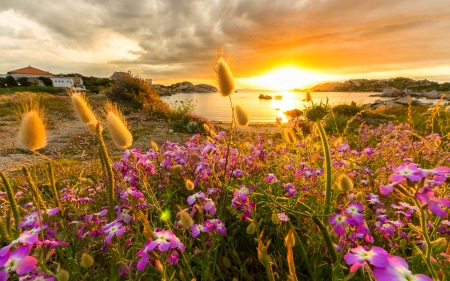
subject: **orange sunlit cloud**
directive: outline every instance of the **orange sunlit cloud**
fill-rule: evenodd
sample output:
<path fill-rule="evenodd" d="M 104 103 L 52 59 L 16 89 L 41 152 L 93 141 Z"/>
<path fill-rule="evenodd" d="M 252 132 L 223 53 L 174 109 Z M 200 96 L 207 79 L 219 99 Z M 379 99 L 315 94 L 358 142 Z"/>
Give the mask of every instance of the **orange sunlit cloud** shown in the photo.
<path fill-rule="evenodd" d="M 302 88 L 316 82 L 357 78 L 389 78 L 393 75 L 426 78 L 438 81 L 450 81 L 450 53 L 450 6 L 447 0 L 420 1 L 402 0 L 361 1 L 357 0 L 286 0 L 274 1 L 270 0 L 252 1 L 228 0 L 169 1 L 157 0 L 129 1 L 111 0 L 104 2 L 85 0 L 74 1 L 62 0 L 56 4 L 51 0 L 32 1 L 14 0 L 3 0 L 0 9 L 0 51 L 0 74 L 8 71 L 29 65 L 56 73 L 77 73 L 106 77 L 117 71 L 129 71 L 162 84 L 178 82 L 185 80 L 212 84 L 212 61 L 217 50 L 222 48 L 227 53 L 231 53 L 236 59 L 234 72 L 238 85 L 275 89 Z M 96 17 L 85 17 L 87 11 Z"/>

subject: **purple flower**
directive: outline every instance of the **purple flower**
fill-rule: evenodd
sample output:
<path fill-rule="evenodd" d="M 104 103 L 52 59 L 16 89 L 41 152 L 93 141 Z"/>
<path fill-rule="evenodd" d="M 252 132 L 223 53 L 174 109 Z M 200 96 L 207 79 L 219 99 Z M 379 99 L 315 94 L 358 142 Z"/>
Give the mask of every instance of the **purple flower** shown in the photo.
<path fill-rule="evenodd" d="M 422 204 L 428 204 L 428 207 L 432 212 L 441 217 L 445 216 L 447 212 L 439 207 L 439 205 L 445 206 L 448 207 L 450 206 L 450 200 L 444 198 L 438 199 L 436 199 L 436 198 L 433 191 L 425 188 L 420 192 L 416 193 L 415 195 L 419 200 Z"/>
<path fill-rule="evenodd" d="M 401 180 L 402 179 L 407 178 L 414 182 L 418 181 L 422 178 L 421 173 L 421 169 L 417 168 L 415 164 L 401 164 L 401 165 L 392 169 L 395 173 L 391 174 L 389 179 L 393 182 L 397 182 Z"/>
<path fill-rule="evenodd" d="M 375 267 L 373 271 L 373 275 L 379 280 L 400 281 L 406 280 L 423 281 L 432 281 L 432 279 L 426 275 L 420 274 L 413 275 L 411 271 L 408 269 L 408 265 L 405 260 L 397 256 L 388 255 L 387 258 L 389 263 L 385 268 L 379 267 Z"/>
<path fill-rule="evenodd" d="M 198 192 L 192 195 L 187 198 L 187 203 L 190 205 L 194 204 L 194 203 L 198 197 L 199 198 L 205 199 L 206 197 L 204 193 L 202 192 Z"/>
<path fill-rule="evenodd" d="M 213 200 L 209 199 L 210 198 L 205 198 L 204 209 L 210 214 L 208 215 L 214 216 L 214 215 L 216 211 L 216 206 Z"/>
<path fill-rule="evenodd" d="M 267 174 L 264 181 L 267 183 L 275 183 L 279 182 L 275 174 L 271 173 Z"/>
<path fill-rule="evenodd" d="M 345 210 L 345 214 L 346 213 L 358 224 L 363 222 L 364 221 L 364 217 L 363 214 L 359 213 L 364 211 L 364 207 L 361 203 L 357 202 L 350 202 Z"/>
<path fill-rule="evenodd" d="M 328 223 L 334 225 L 334 229 L 335 233 L 341 236 L 343 236 L 345 233 L 345 227 L 348 223 L 348 217 L 346 217 L 343 210 L 339 210 L 333 215 L 329 218 Z"/>
<path fill-rule="evenodd" d="M 33 232 L 25 231 L 15 240 L 14 240 L 8 245 L 0 249 L 0 257 L 2 257 L 8 254 L 11 247 L 15 245 L 16 244 L 24 244 L 22 243 L 31 244 L 29 245 L 34 244 L 38 241 L 38 232 L 40 231 Z"/>
<path fill-rule="evenodd" d="M 280 221 L 287 221 L 289 220 L 288 216 L 284 213 L 277 213 L 277 216 Z"/>
<path fill-rule="evenodd" d="M 298 192 L 297 191 L 292 183 L 287 183 L 283 185 L 283 186 L 286 191 L 286 196 L 291 197 L 296 196 L 294 195 Z"/>
<path fill-rule="evenodd" d="M 31 246 L 22 246 L 16 249 L 13 253 L 9 252 L 4 256 L 0 258 L 0 268 L 2 268 L 2 274 L 7 280 L 10 272 L 16 272 L 19 276 L 30 272 L 34 270 L 37 263 L 37 259 L 31 256 L 28 256 Z"/>
<path fill-rule="evenodd" d="M 176 250 L 172 250 L 168 258 L 167 262 L 170 263 L 174 265 L 178 263 L 178 259 L 179 255 L 177 251 Z"/>
<path fill-rule="evenodd" d="M 123 235 L 126 229 L 126 228 L 121 225 L 123 224 L 117 221 L 115 221 L 111 223 L 103 227 L 103 228 L 108 235 L 107 236 L 105 239 L 105 243 L 108 244 L 109 244 L 114 236 L 115 236 L 119 237 Z"/>
<path fill-rule="evenodd" d="M 365 250 L 363 246 L 359 246 L 349 251 L 351 252 L 345 254 L 344 258 L 347 264 L 352 265 L 349 272 L 354 272 L 362 266 L 364 266 L 366 261 L 373 265 L 377 267 L 384 268 L 388 265 L 388 258 L 387 260 L 388 253 L 382 248 L 375 246 L 372 247 L 369 251 Z"/>
<path fill-rule="evenodd" d="M 171 249 L 178 248 L 183 252 L 184 252 L 184 246 L 179 239 L 174 235 L 172 231 L 168 230 L 163 230 L 159 231 L 155 231 L 154 234 L 156 240 L 152 241 L 149 245 L 148 249 L 151 251 L 156 248 L 157 248 L 162 252 L 166 252 L 170 247 Z"/>
<path fill-rule="evenodd" d="M 207 226 L 205 226 L 201 224 L 193 224 L 190 228 L 192 235 L 194 238 L 198 236 L 201 232 L 208 233 L 212 230 Z"/>

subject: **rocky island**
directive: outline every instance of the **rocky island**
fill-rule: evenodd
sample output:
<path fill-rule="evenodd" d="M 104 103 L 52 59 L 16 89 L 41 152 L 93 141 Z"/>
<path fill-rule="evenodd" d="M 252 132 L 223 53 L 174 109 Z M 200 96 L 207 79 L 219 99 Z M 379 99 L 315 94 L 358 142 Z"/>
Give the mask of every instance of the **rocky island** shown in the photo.
<path fill-rule="evenodd" d="M 217 88 L 213 86 L 205 84 L 200 84 L 194 85 L 193 83 L 186 81 L 184 81 L 167 86 L 159 84 L 153 84 L 152 87 L 160 96 L 164 96 L 171 95 L 177 93 L 204 93 L 217 92 Z"/>

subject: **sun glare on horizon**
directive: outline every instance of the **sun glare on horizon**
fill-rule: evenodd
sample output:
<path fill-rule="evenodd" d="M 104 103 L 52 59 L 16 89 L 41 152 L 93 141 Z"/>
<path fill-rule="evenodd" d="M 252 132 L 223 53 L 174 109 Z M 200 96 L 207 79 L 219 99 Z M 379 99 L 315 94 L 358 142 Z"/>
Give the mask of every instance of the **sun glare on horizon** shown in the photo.
<path fill-rule="evenodd" d="M 309 71 L 294 67 L 282 67 L 269 72 L 265 75 L 248 78 L 244 78 L 238 79 L 241 84 L 245 84 L 246 87 L 261 88 L 271 90 L 276 90 L 280 91 L 289 90 L 296 88 L 303 89 L 312 86 L 316 83 L 323 82 L 330 78 L 329 76 Z"/>

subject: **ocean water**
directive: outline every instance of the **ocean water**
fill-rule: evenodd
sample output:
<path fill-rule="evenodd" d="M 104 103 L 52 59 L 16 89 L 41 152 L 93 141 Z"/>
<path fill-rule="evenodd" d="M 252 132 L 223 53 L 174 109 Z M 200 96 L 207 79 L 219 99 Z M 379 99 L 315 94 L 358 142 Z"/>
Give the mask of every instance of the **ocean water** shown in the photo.
<path fill-rule="evenodd" d="M 283 112 L 294 109 L 298 109 L 303 110 L 306 104 L 304 92 L 278 92 L 259 90 L 237 90 L 239 91 L 231 95 L 232 105 L 239 104 L 246 108 L 249 113 L 252 122 L 274 122 L 276 118 L 282 118 L 284 122 L 288 120 Z M 171 96 L 164 96 L 160 98 L 173 106 L 182 101 L 184 102 L 191 101 L 194 106 L 195 104 L 194 113 L 205 117 L 212 121 L 231 121 L 231 112 L 230 101 L 228 97 L 224 97 L 217 93 L 178 93 Z M 365 92 L 312 92 L 311 94 L 314 102 L 324 101 L 328 98 L 329 104 L 351 103 L 353 101 L 359 104 L 364 104 L 371 103 L 378 99 L 387 100 L 391 98 L 373 97 L 369 96 L 381 93 Z M 283 98 L 281 100 L 271 99 L 273 100 L 258 99 L 260 94 L 275 96 L 280 94 Z"/>

